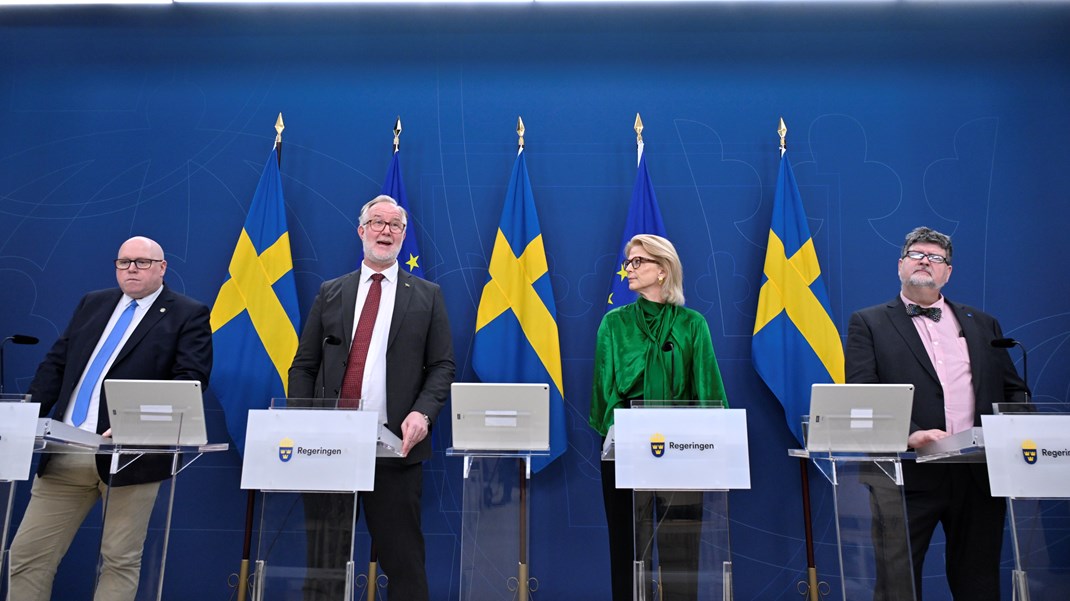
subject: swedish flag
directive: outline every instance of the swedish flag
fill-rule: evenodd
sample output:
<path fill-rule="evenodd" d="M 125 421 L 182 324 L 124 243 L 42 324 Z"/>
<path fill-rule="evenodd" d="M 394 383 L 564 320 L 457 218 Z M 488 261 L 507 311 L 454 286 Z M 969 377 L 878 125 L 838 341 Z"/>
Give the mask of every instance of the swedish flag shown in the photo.
<path fill-rule="evenodd" d="M 228 430 L 239 452 L 243 454 L 248 410 L 267 407 L 271 397 L 286 397 L 287 372 L 298 346 L 299 311 L 280 175 L 276 154 L 272 151 L 263 172 L 229 266 L 229 276 L 222 286 L 211 312 L 214 353 L 212 387 L 224 410 Z"/>
<path fill-rule="evenodd" d="M 533 469 L 538 471 L 563 453 L 567 444 L 566 438 L 560 345 L 556 311 L 542 237 L 524 156 L 522 150 L 515 161 L 489 266 L 489 279 L 483 290 L 477 313 L 476 329 L 473 344 L 473 368 L 483 382 L 550 383 L 550 457 L 533 459 Z"/>
<path fill-rule="evenodd" d="M 418 246 L 413 215 L 409 208 L 399 161 L 400 150 L 395 150 L 392 160 L 382 187 L 381 193 L 389 196 L 395 199 L 408 215 L 408 222 L 406 230 L 406 235 L 403 241 L 398 259 L 402 269 L 406 269 L 415 276 L 423 278 L 424 274 L 421 262 L 421 257 Z"/>
<path fill-rule="evenodd" d="M 820 267 L 796 182 L 788 158 L 783 154 L 781 159 L 752 343 L 752 359 L 756 370 L 784 407 L 788 426 L 798 440 L 802 442 L 801 416 L 808 412 L 811 384 L 816 383 L 844 383 L 844 354 L 841 340 L 832 316 L 827 290 L 822 280 Z"/>
<path fill-rule="evenodd" d="M 634 302 L 638 295 L 629 289 L 625 265 L 624 246 L 637 234 L 652 234 L 667 238 L 665 228 L 651 181 L 648 173 L 645 154 L 640 143 L 640 157 L 637 176 L 633 189 L 631 201 L 621 242 L 618 248 L 618 258 L 615 265 L 619 267 L 613 278 L 606 306 L 606 311 Z"/>

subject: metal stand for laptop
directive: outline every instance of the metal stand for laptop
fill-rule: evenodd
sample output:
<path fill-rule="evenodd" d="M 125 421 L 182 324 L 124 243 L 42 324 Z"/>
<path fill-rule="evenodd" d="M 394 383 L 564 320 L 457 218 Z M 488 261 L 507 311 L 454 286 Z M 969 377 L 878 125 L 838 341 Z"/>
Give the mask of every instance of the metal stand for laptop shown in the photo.
<path fill-rule="evenodd" d="M 472 450 L 449 447 L 445 455 L 463 457 L 462 543 L 460 563 L 460 601 L 481 601 L 489 599 L 515 599 L 525 601 L 538 589 L 538 578 L 532 575 L 528 557 L 531 463 L 532 457 L 549 457 L 549 449 L 509 450 L 482 449 Z M 495 435 L 506 447 L 521 448 L 529 441 L 532 424 L 525 422 L 530 416 L 516 415 L 517 424 L 511 428 L 497 428 Z M 489 410 L 487 415 L 470 417 L 473 424 L 494 424 L 495 418 Z M 509 433 L 517 434 L 517 440 L 509 440 Z"/>
<path fill-rule="evenodd" d="M 147 447 L 137 447 L 95 443 L 95 437 L 75 428 L 45 428 L 40 424 L 34 442 L 34 453 L 108 455 L 112 457 L 112 477 L 136 462 L 151 458 L 162 464 L 170 466 L 170 478 L 163 481 L 157 494 L 154 508 L 148 528 L 141 568 L 137 599 L 162 599 L 165 568 L 171 532 L 175 493 L 178 474 L 205 453 L 225 451 L 229 444 L 181 445 L 167 445 Z M 6 502 L 0 502 L 0 508 L 4 511 L 3 566 L 3 582 L 0 588 L 0 598 L 5 598 L 9 573 L 7 561 L 9 535 L 16 529 L 10 524 L 16 483 L 6 482 Z M 109 515 L 108 498 L 105 494 L 99 517 L 91 514 L 88 519 L 92 526 L 98 526 L 102 532 Z M 97 543 L 98 561 L 96 574 L 100 573 L 99 543 Z M 173 415 L 172 418 L 181 421 L 182 415 Z"/>

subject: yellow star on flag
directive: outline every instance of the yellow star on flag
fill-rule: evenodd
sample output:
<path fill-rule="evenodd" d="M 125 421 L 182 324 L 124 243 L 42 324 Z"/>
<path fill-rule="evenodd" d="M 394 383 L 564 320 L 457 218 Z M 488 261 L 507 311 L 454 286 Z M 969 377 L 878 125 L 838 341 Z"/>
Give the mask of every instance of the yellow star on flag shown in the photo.
<path fill-rule="evenodd" d="M 413 256 L 410 252 L 410 259 L 405 263 L 410 269 L 411 273 L 415 268 L 419 267 L 418 262 L 419 256 Z"/>

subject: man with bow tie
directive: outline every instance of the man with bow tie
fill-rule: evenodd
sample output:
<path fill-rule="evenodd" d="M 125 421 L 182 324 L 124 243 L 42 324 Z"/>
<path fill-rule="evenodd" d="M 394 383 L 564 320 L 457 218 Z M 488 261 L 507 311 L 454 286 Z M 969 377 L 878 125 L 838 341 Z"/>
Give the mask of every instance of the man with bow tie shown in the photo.
<path fill-rule="evenodd" d="M 940 294 L 952 272 L 952 243 L 948 235 L 921 226 L 907 234 L 897 266 L 902 290 L 891 301 L 855 312 L 850 320 L 845 361 L 847 383 L 907 383 L 915 385 L 908 446 L 913 449 L 981 424 L 981 414 L 991 414 L 995 403 L 1027 400 L 1027 389 L 1005 349 L 992 348 L 992 340 L 1004 337 L 998 321 L 993 317 L 973 307 L 952 302 Z M 921 576 L 924 558 L 937 523 L 942 525 L 946 539 L 946 573 L 952 596 L 958 601 L 999 601 L 999 567 L 1006 507 L 1004 499 L 991 496 L 985 464 L 920 464 L 910 460 L 903 462 L 904 487 L 916 599 L 922 600 Z M 877 599 L 911 599 L 909 580 L 893 577 L 907 569 L 906 549 L 887 540 L 877 544 Z M 881 511 L 879 494 L 873 493 L 874 515 Z"/>

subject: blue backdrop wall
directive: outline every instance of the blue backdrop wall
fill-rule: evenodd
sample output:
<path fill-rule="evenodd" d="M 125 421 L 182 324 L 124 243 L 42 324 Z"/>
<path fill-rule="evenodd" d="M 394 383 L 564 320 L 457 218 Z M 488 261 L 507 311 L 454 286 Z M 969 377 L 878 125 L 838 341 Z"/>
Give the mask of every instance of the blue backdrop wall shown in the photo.
<path fill-rule="evenodd" d="M 282 111 L 286 124 L 282 171 L 302 312 L 308 310 L 318 284 L 357 265 L 357 209 L 378 192 L 389 161 L 394 119 L 403 118 L 402 161 L 424 269 L 446 292 L 461 380 L 474 380 L 469 358 L 475 315 L 516 146 L 516 116 L 527 124 L 527 159 L 543 229 L 561 330 L 569 438 L 567 455 L 538 475 L 533 501 L 532 571 L 541 581 L 540 599 L 608 598 L 605 528 L 598 477 L 598 437 L 586 426 L 594 342 L 635 175 L 634 116 L 642 113 L 648 162 L 668 230 L 682 254 L 688 303 L 707 317 L 732 405 L 748 410 L 753 489 L 731 493 L 736 599 L 792 599 L 805 566 L 798 463 L 785 454 L 794 444 L 780 406 L 751 367 L 750 346 L 777 166 L 777 117 L 787 120 L 790 151 L 841 335 L 851 312 L 895 295 L 897 248 L 907 230 L 922 223 L 954 235 L 956 263 L 947 295 L 1000 315 L 1005 332 L 1031 347 L 1035 396 L 1065 402 L 1070 392 L 1068 278 L 1070 204 L 1062 178 L 1070 169 L 1070 65 L 1070 5 L 815 5 L 332 7 L 159 7 L 131 9 L 3 9 L 0 18 L 0 332 L 38 335 L 38 347 L 8 347 L 8 390 L 23 390 L 84 291 L 115 285 L 110 262 L 122 240 L 139 233 L 157 239 L 167 251 L 169 285 L 210 305 L 217 294 Z M 179 488 L 166 598 L 225 599 L 241 553 L 245 495 L 238 488 L 240 459 L 231 452 L 195 463 Z M 424 518 L 434 599 L 458 598 L 460 461 L 444 457 L 449 430 L 440 426 L 426 474 Z M 64 566 L 54 599 L 87 599 L 92 536 L 88 530 Z M 812 474 L 820 574 L 835 577 L 828 485 Z M 938 546 L 926 567 L 926 599 L 948 599 Z M 211 438 L 227 437 L 218 404 L 208 397 Z"/>

